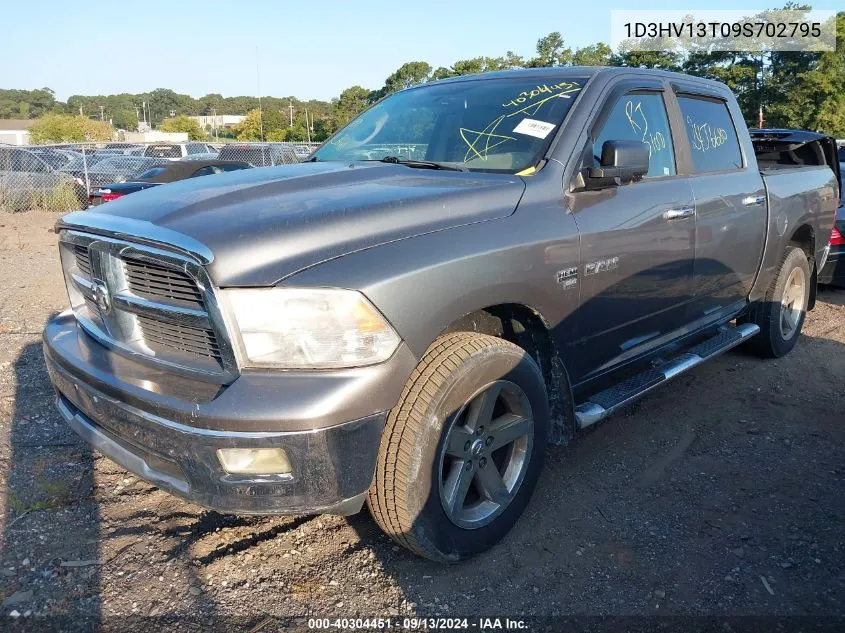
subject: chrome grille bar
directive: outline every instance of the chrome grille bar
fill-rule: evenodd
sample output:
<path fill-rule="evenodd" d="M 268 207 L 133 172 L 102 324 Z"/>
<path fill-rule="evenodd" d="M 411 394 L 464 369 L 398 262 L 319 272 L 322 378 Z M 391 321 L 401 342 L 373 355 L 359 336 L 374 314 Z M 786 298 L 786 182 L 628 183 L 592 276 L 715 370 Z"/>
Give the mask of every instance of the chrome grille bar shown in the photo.
<path fill-rule="evenodd" d="M 213 382 L 227 383 L 237 375 L 236 361 L 210 281 L 202 264 L 189 255 L 125 240 L 64 229 L 60 231 L 60 250 L 71 302 L 79 323 L 100 342 L 141 362 L 163 365 L 185 374 L 202 377 Z"/>

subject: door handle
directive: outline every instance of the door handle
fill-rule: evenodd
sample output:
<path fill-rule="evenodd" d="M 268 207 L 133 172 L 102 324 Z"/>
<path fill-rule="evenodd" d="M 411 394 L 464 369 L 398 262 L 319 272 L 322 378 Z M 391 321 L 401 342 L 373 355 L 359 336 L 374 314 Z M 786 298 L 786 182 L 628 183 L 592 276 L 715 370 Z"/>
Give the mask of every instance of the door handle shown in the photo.
<path fill-rule="evenodd" d="M 666 210 L 663 215 L 664 219 L 670 220 L 693 217 L 695 213 L 694 207 L 680 207 L 682 208 L 670 209 Z"/>
<path fill-rule="evenodd" d="M 765 196 L 759 195 L 761 196 L 748 196 L 742 199 L 742 204 L 745 206 L 755 206 L 762 205 L 765 201 Z"/>

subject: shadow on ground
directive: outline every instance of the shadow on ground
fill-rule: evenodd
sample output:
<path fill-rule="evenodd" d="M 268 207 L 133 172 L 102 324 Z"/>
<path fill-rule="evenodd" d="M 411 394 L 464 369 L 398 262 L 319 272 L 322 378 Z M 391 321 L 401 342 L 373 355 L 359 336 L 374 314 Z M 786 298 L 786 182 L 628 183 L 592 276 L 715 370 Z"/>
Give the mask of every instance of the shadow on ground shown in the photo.
<path fill-rule="evenodd" d="M 285 617 L 406 614 L 530 616 L 599 615 L 844 615 L 845 435 L 842 412 L 845 378 L 845 345 L 818 333 L 839 325 L 819 323 L 788 358 L 764 362 L 736 350 L 697 369 L 584 434 L 573 446 L 548 449 L 546 467 L 527 513 L 498 546 L 467 563 L 446 567 L 420 559 L 391 543 L 365 512 L 353 517 L 233 517 L 202 510 L 156 490 L 90 451 L 64 424 L 56 413 L 39 343 L 25 346 L 14 363 L 16 390 L 9 438 L 0 584 L 5 602 L 1 615 L 18 628 L 75 631 L 115 630 L 278 630 Z M 826 291 L 819 296 L 828 311 L 845 304 L 845 291 Z"/>

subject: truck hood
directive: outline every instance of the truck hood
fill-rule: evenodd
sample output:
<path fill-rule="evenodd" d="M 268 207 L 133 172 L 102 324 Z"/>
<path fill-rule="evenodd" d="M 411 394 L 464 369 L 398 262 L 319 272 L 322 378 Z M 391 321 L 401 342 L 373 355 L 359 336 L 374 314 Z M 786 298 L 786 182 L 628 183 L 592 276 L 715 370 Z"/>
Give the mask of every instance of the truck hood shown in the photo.
<path fill-rule="evenodd" d="M 84 212 L 78 212 L 62 218 L 62 225 L 122 234 L 170 244 L 180 242 L 183 235 L 186 243 L 204 246 L 210 276 L 218 286 L 269 286 L 303 269 L 355 251 L 430 232 L 512 215 L 525 188 L 524 181 L 518 176 L 416 169 L 394 164 L 320 162 L 246 170 L 188 180 L 148 189 Z"/>

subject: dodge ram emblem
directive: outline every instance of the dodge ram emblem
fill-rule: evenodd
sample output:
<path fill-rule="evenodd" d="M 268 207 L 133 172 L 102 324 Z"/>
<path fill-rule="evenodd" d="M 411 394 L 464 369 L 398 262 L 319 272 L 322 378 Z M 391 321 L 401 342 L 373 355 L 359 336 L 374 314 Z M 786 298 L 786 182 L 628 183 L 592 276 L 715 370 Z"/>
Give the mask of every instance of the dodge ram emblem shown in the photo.
<path fill-rule="evenodd" d="M 110 295 L 107 287 L 105 283 L 95 279 L 93 290 L 95 303 L 101 312 L 106 315 L 110 313 L 112 307 Z"/>

